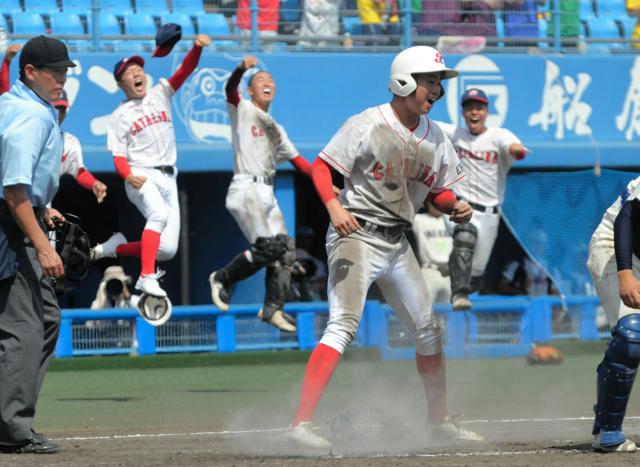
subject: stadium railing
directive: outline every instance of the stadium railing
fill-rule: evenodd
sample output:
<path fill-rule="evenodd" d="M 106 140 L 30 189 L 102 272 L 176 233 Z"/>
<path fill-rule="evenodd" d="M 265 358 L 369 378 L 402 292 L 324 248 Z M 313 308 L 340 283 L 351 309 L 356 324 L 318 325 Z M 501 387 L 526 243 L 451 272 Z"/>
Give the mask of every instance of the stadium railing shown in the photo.
<path fill-rule="evenodd" d="M 287 312 L 296 317 L 298 329 L 297 335 L 285 333 L 255 318 L 260 305 L 234 305 L 224 314 L 211 305 L 175 306 L 170 322 L 157 328 L 150 325 L 133 309 L 92 310 L 88 309 L 63 310 L 60 335 L 56 349 L 56 357 L 123 354 L 140 355 L 179 352 L 229 352 L 257 350 L 313 349 L 322 335 L 328 316 L 328 304 L 324 302 L 287 303 Z M 454 313 L 449 305 L 434 305 L 436 316 L 443 331 L 445 351 L 449 358 L 522 356 L 528 353 L 533 343 L 565 339 L 596 340 L 607 336 L 606 326 L 598 328 L 596 317 L 599 304 L 597 297 L 583 296 L 556 297 L 548 296 L 531 298 L 524 297 L 479 296 L 474 299 L 472 311 Z M 388 305 L 375 301 L 367 301 L 354 346 L 378 348 L 383 359 L 409 359 L 414 357 L 413 338 Z"/>

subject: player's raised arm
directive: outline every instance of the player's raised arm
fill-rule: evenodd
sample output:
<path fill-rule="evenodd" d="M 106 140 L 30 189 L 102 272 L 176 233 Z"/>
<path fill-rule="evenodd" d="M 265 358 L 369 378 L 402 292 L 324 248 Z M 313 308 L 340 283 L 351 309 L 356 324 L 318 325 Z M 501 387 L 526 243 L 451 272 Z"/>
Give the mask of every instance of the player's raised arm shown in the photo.
<path fill-rule="evenodd" d="M 9 72 L 10 64 L 12 60 L 16 55 L 21 48 L 21 45 L 15 44 L 8 47 L 7 48 L 4 58 L 0 67 L 0 95 L 6 92 L 10 89 L 10 76 Z"/>
<path fill-rule="evenodd" d="M 313 163 L 311 171 L 311 177 L 317 192 L 329 214 L 331 222 L 339 235 L 344 237 L 359 229 L 360 225 L 353 215 L 342 206 L 337 198 L 333 188 L 330 165 L 322 159 L 318 157 Z"/>
<path fill-rule="evenodd" d="M 168 80 L 174 90 L 177 91 L 188 77 L 196 68 L 199 62 L 203 47 L 210 45 L 211 41 L 210 37 L 204 33 L 197 36 L 197 37 L 192 48 L 185 57 L 182 64 Z"/>
<path fill-rule="evenodd" d="M 509 153 L 513 158 L 517 160 L 521 160 L 524 159 L 528 151 L 526 147 L 523 145 L 519 143 L 514 143 L 509 146 Z"/>
<path fill-rule="evenodd" d="M 253 56 L 247 55 L 242 60 L 230 76 L 225 87 L 227 102 L 237 106 L 240 100 L 240 96 L 238 90 L 239 83 L 244 73 L 249 69 L 257 65 L 257 59 Z"/>

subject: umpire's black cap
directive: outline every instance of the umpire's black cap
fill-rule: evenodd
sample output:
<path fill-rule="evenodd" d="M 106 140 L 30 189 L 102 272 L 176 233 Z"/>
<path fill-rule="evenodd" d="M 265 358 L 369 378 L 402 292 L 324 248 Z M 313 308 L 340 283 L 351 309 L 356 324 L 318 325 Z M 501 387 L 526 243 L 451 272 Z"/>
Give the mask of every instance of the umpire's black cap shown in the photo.
<path fill-rule="evenodd" d="M 157 46 L 152 55 L 154 57 L 163 57 L 167 55 L 181 38 L 182 31 L 180 25 L 173 23 L 168 23 L 161 26 L 158 30 L 156 36 L 156 44 Z"/>
<path fill-rule="evenodd" d="M 25 66 L 28 64 L 38 67 L 63 68 L 76 66 L 76 64 L 70 60 L 66 45 L 57 39 L 40 35 L 29 40 L 23 47 L 20 54 L 19 62 L 20 70 L 24 70 Z"/>

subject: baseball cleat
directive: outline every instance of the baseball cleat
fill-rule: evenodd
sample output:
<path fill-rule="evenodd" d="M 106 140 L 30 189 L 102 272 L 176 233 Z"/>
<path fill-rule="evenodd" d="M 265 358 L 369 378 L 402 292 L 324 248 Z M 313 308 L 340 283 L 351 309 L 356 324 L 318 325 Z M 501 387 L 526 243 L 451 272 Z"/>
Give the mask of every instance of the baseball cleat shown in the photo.
<path fill-rule="evenodd" d="M 452 300 L 452 309 L 455 311 L 460 311 L 467 310 L 471 309 L 471 302 L 466 294 L 455 294 Z"/>
<path fill-rule="evenodd" d="M 161 276 L 157 273 L 153 274 L 149 274 L 139 277 L 136 283 L 135 288 L 146 294 L 156 297 L 160 297 L 162 298 L 167 297 L 167 293 L 159 286 L 158 278 Z"/>
<path fill-rule="evenodd" d="M 429 427 L 430 435 L 435 441 L 444 442 L 464 441 L 479 442 L 484 441 L 484 437 L 479 434 L 463 428 L 458 424 L 448 419 L 441 424 L 433 425 Z"/>
<path fill-rule="evenodd" d="M 283 331 L 288 332 L 295 333 L 297 330 L 296 326 L 293 324 L 295 321 L 291 316 L 285 313 L 281 310 L 276 310 L 273 314 L 269 319 L 265 319 L 264 314 L 263 308 L 261 308 L 257 315 L 258 318 L 270 324 Z"/>
<path fill-rule="evenodd" d="M 97 245 L 90 250 L 90 262 L 96 261 L 103 258 L 113 258 L 117 257 L 116 251 L 117 247 L 127 242 L 126 238 L 121 232 L 117 232 L 112 235 L 108 240 L 101 244 Z"/>
<path fill-rule="evenodd" d="M 211 294 L 212 302 L 222 311 L 226 311 L 229 309 L 229 305 L 231 296 L 230 291 L 224 284 L 216 279 L 216 270 L 210 274 L 209 278 L 209 282 L 211 289 Z"/>
<path fill-rule="evenodd" d="M 593 435 L 592 446 L 596 451 L 603 452 L 636 452 L 637 448 L 636 443 L 626 437 L 624 433 L 620 431 L 601 431 L 600 433 Z"/>
<path fill-rule="evenodd" d="M 331 445 L 330 441 L 320 436 L 313 432 L 313 423 L 308 421 L 306 422 L 302 422 L 295 426 L 290 426 L 288 430 L 285 433 L 285 438 L 303 447 L 318 449 L 329 449 Z"/>

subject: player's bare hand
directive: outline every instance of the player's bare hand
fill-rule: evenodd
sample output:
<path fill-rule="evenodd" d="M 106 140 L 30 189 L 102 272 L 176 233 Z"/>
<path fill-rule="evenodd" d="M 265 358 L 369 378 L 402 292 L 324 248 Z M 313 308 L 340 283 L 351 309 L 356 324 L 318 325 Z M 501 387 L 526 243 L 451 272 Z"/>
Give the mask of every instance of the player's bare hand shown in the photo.
<path fill-rule="evenodd" d="M 332 185 L 332 189 L 334 194 L 337 196 L 339 196 L 340 195 L 341 189 L 334 185 Z"/>
<path fill-rule="evenodd" d="M 247 70 L 257 65 L 257 58 L 253 56 L 249 55 L 248 55 L 243 58 L 243 59 L 240 64 L 240 68 Z"/>
<path fill-rule="evenodd" d="M 336 231 L 341 237 L 345 237 L 359 229 L 360 229 L 360 225 L 354 216 L 342 206 L 337 199 L 332 199 L 326 205 L 330 218 L 330 220 Z"/>
<path fill-rule="evenodd" d="M 140 190 L 146 181 L 146 177 L 144 176 L 136 176 L 132 174 L 131 174 L 127 177 L 126 181 L 130 184 L 131 184 L 134 189 L 139 190 Z"/>
<path fill-rule="evenodd" d="M 104 200 L 107 194 L 107 187 L 105 184 L 98 180 L 96 180 L 92 188 L 93 193 L 95 196 L 97 200 L 98 204 L 102 203 Z"/>
<path fill-rule="evenodd" d="M 36 248 L 36 253 L 37 259 L 45 275 L 47 276 L 56 278 L 64 275 L 64 267 L 61 258 L 49 242 L 44 242 L 40 248 Z"/>
<path fill-rule="evenodd" d="M 8 46 L 5 53 L 5 59 L 7 62 L 11 62 L 11 61 L 17 54 L 20 50 L 22 46 L 19 44 L 14 44 L 9 46 Z"/>
<path fill-rule="evenodd" d="M 43 221 L 47 227 L 51 230 L 55 230 L 58 225 L 65 221 L 65 217 L 55 208 L 47 208 L 43 215 Z"/>
<path fill-rule="evenodd" d="M 512 157 L 517 160 L 520 160 L 524 158 L 529 151 L 524 145 L 518 143 L 514 143 L 509 146 L 509 152 Z"/>
<path fill-rule="evenodd" d="M 620 287 L 620 296 L 624 304 L 628 307 L 636 309 L 640 309 L 640 281 L 638 281 L 631 270 L 623 270 L 618 272 Z"/>
<path fill-rule="evenodd" d="M 208 35 L 204 34 L 199 34 L 201 35 L 198 35 L 195 41 L 196 46 L 204 47 L 209 46 L 211 43 L 211 39 Z"/>
<path fill-rule="evenodd" d="M 470 205 L 462 201 L 456 201 L 456 203 L 454 204 L 449 218 L 452 222 L 460 224 L 463 223 L 467 223 L 472 219 L 473 210 Z"/>

